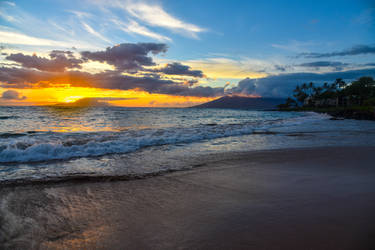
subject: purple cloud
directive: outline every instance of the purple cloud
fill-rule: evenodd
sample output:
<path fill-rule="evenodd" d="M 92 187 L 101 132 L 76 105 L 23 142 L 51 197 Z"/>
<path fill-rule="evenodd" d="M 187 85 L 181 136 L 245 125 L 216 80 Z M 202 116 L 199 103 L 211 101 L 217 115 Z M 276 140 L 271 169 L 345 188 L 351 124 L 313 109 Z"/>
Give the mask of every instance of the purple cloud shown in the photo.
<path fill-rule="evenodd" d="M 9 100 L 24 100 L 28 97 L 24 96 L 22 96 L 16 91 L 12 90 L 8 90 L 4 92 L 3 92 L 0 98 L 0 99 Z"/>

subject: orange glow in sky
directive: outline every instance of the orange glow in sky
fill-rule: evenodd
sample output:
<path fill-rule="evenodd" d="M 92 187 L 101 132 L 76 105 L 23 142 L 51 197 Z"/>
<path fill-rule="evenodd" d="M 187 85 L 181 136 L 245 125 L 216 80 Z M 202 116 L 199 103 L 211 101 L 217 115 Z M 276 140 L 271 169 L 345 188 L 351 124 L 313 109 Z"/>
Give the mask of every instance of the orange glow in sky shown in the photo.
<path fill-rule="evenodd" d="M 24 100 L 0 100 L 0 105 L 51 105 L 67 103 L 73 103 L 83 98 L 108 98 L 107 103 L 114 106 L 137 107 L 187 107 L 213 100 L 216 98 L 174 96 L 161 94 L 151 94 L 143 91 L 131 90 L 123 91 L 125 90 L 112 90 L 92 88 L 82 87 L 70 87 L 53 87 L 41 88 L 19 89 L 14 89 L 22 95 L 28 97 Z M 9 89 L 0 88 L 0 94 Z M 111 100 L 109 98 L 122 98 L 124 99 Z"/>

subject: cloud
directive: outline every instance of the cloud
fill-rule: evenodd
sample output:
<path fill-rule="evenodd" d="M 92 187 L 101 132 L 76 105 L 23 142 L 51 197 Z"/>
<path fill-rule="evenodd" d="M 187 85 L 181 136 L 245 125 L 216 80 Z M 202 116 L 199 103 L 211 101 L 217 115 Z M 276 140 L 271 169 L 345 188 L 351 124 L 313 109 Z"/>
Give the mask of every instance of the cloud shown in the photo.
<path fill-rule="evenodd" d="M 172 95 L 183 96 L 212 97 L 224 95 L 224 88 L 219 87 L 215 88 L 202 86 L 192 87 L 184 81 L 177 81 L 162 79 L 158 76 L 138 76 L 124 75 L 117 71 L 108 71 L 95 74 L 91 74 L 86 72 L 74 71 L 67 71 L 62 73 L 42 71 L 44 72 L 31 69 L 21 68 L 10 68 L 2 67 L 0 70 L 0 87 L 9 88 L 35 88 L 57 86 L 59 85 L 64 86 L 68 84 L 72 87 L 86 87 L 106 89 L 129 90 L 138 90 L 145 91 L 149 93 L 154 93 Z"/>
<path fill-rule="evenodd" d="M 183 63 L 195 68 L 199 68 L 204 72 L 207 77 L 211 78 L 242 79 L 248 77 L 261 77 L 267 75 L 263 72 L 267 72 L 271 69 L 275 70 L 274 69 L 273 64 L 264 60 L 257 60 L 244 57 L 235 60 L 230 58 L 222 57 L 212 57 L 196 60 L 192 60 L 186 61 Z"/>
<path fill-rule="evenodd" d="M 14 7 L 17 5 L 13 2 L 9 1 L 4 1 L 3 3 L 13 7 Z"/>
<path fill-rule="evenodd" d="M 76 12 L 64 11 L 62 9 L 61 15 L 53 15 L 48 17 L 39 15 L 29 12 L 30 10 L 23 9 L 22 6 L 18 6 L 14 7 L 6 6 L 0 4 L 0 12 L 4 13 L 12 19 L 15 19 L 7 26 L 0 26 L 0 41 L 7 44 L 34 46 L 39 48 L 44 47 L 55 47 L 70 48 L 73 46 L 86 49 L 100 48 L 104 45 L 108 45 L 108 42 L 104 42 L 96 37 L 93 40 L 93 35 L 86 30 L 82 23 L 83 21 L 91 26 L 93 31 L 103 30 L 107 27 L 101 16 L 96 15 L 92 22 L 82 19 L 87 17 L 83 13 L 80 17 Z"/>
<path fill-rule="evenodd" d="M 288 66 L 282 65 L 274 65 L 274 67 L 276 71 L 285 72 L 288 68 Z"/>
<path fill-rule="evenodd" d="M 309 73 L 295 73 L 275 75 L 270 76 L 262 78 L 254 79 L 247 78 L 240 81 L 237 86 L 229 89 L 226 89 L 226 93 L 231 94 L 260 95 L 266 97 L 286 97 L 291 95 L 293 90 L 296 85 L 311 81 L 318 84 L 321 84 L 325 82 L 333 82 L 335 79 L 340 78 L 350 82 L 362 76 L 370 76 L 375 77 L 375 68 L 371 69 L 367 69 L 336 72 L 324 73 L 325 74 Z"/>
<path fill-rule="evenodd" d="M 129 13 L 129 14 L 151 26 L 156 26 L 165 28 L 185 34 L 187 34 L 194 38 L 197 38 L 197 34 L 206 30 L 193 24 L 187 23 L 180 20 L 166 12 L 161 6 L 155 5 L 151 5 L 140 2 L 135 3 L 128 3 L 121 6 Z"/>
<path fill-rule="evenodd" d="M 298 66 L 307 67 L 330 67 L 345 66 L 349 64 L 345 63 L 344 63 L 332 61 L 317 61 L 315 62 L 303 63 L 298 65 Z"/>
<path fill-rule="evenodd" d="M 22 96 L 16 91 L 12 90 L 8 90 L 4 92 L 3 92 L 0 98 L 0 99 L 9 100 L 24 100 L 28 97 L 24 96 Z"/>
<path fill-rule="evenodd" d="M 206 97 L 215 97 L 224 95 L 224 88 L 218 87 L 215 88 L 211 87 L 205 87 L 201 86 L 193 87 L 184 86 L 179 84 L 174 84 L 176 85 L 165 85 L 160 88 L 158 93 L 172 95 L 181 96 L 185 96 Z"/>
<path fill-rule="evenodd" d="M 173 62 L 175 63 L 170 63 L 161 68 L 153 70 L 153 72 L 161 72 L 168 75 L 182 75 L 196 77 L 197 77 L 201 78 L 205 76 L 201 70 L 191 70 L 191 67 L 177 62 Z"/>
<path fill-rule="evenodd" d="M 110 44 L 112 44 L 112 42 L 108 39 L 96 31 L 89 25 L 86 23 L 82 21 L 81 22 L 85 30 L 94 36 L 97 37 L 102 40 Z"/>
<path fill-rule="evenodd" d="M 170 38 L 166 39 L 166 37 L 149 30 L 150 27 L 160 27 L 182 35 L 197 39 L 199 34 L 207 30 L 206 29 L 197 25 L 185 21 L 173 15 L 166 10 L 161 5 L 154 1 L 151 4 L 151 1 L 135 0 L 91 0 L 85 2 L 96 5 L 99 10 L 116 20 L 122 19 L 125 16 L 128 20 L 132 20 L 127 25 L 134 26 L 129 28 L 125 28 L 126 32 L 132 32 L 147 36 L 162 41 L 160 36 L 162 36 L 164 40 L 169 41 Z M 119 16 L 119 10 L 123 10 L 125 14 L 120 12 L 122 16 Z M 123 25 L 118 25 L 122 30 Z M 131 28 L 134 31 L 130 31 Z"/>
<path fill-rule="evenodd" d="M 21 54 L 23 53 L 12 54 L 6 57 L 6 59 L 19 63 L 26 68 L 34 68 L 43 71 L 61 72 L 68 68 L 81 68 L 80 64 L 84 62 L 84 60 L 75 58 L 72 52 L 68 51 L 54 50 L 49 54 L 50 59 L 44 57 L 40 57 L 34 54 L 33 56 Z"/>
<path fill-rule="evenodd" d="M 73 14 L 79 18 L 80 19 L 87 18 L 91 18 L 92 16 L 91 14 L 83 11 L 72 10 L 68 10 L 70 11 L 66 11 L 71 13 Z"/>
<path fill-rule="evenodd" d="M 345 50 L 327 53 L 301 53 L 298 55 L 299 57 L 312 58 L 334 57 L 337 56 L 350 56 L 364 54 L 375 54 L 375 46 L 362 45 L 358 45 L 356 46 L 352 46 L 354 47 Z"/>
<path fill-rule="evenodd" d="M 84 29 L 85 30 L 90 34 L 106 42 L 107 43 L 112 44 L 112 43 L 109 39 L 105 37 L 90 26 L 84 19 L 88 19 L 91 18 L 92 20 L 92 15 L 89 13 L 81 11 L 74 11 L 70 10 L 72 11 L 67 11 L 75 15 L 79 20 Z"/>
<path fill-rule="evenodd" d="M 4 19 L 5 20 L 10 23 L 14 23 L 19 21 L 13 16 L 8 14 L 8 9 L 12 9 L 12 8 L 16 7 L 16 4 L 12 2 L 4 1 L 3 0 L 0 4 L 0 18 Z M 4 7 L 6 8 L 3 8 Z M 11 8 L 8 8 L 9 7 Z"/>
<path fill-rule="evenodd" d="M 0 18 L 4 19 L 5 20 L 10 23 L 17 22 L 17 19 L 15 17 L 8 15 L 0 10 Z"/>
<path fill-rule="evenodd" d="M 91 73 L 79 71 L 67 71 L 61 72 L 43 71 L 35 70 L 30 68 L 2 67 L 0 70 L 0 87 L 9 88 L 36 88 L 66 86 L 67 84 L 73 87 L 87 87 L 104 89 L 131 90 L 146 91 L 144 92 L 180 96 L 213 97 L 221 96 L 225 94 L 234 94 L 257 95 L 269 97 L 284 97 L 289 96 L 296 85 L 312 81 L 318 84 L 325 82 L 332 82 L 337 78 L 341 78 L 347 81 L 353 80 L 363 76 L 375 76 L 375 68 L 358 70 L 324 73 L 320 74 L 316 73 L 287 73 L 276 75 L 272 75 L 258 79 L 246 78 L 238 82 L 237 86 L 213 87 L 195 86 L 196 79 L 190 81 L 184 78 L 168 79 L 163 79 L 161 75 L 156 73 L 149 73 L 142 76 L 125 74 L 117 70 L 109 70 L 99 73 Z M 176 71 L 165 71 L 171 73 Z"/>
<path fill-rule="evenodd" d="M 137 22 L 133 21 L 132 21 L 127 25 L 127 29 L 129 33 L 130 32 L 134 33 L 148 37 L 153 38 L 160 41 L 171 41 L 171 39 L 169 37 L 158 34 L 154 32 L 153 32 L 147 28 L 138 24 Z"/>
<path fill-rule="evenodd" d="M 35 84 L 42 81 L 46 81 L 55 75 L 50 72 L 44 72 L 30 69 L 26 68 L 6 67 L 0 67 L 0 79 L 1 87 L 10 88 L 32 88 L 34 83 Z"/>
<path fill-rule="evenodd" d="M 191 87 L 183 81 L 176 82 L 176 81 L 162 79 L 155 77 L 138 77 L 118 74 L 117 72 L 104 72 L 106 73 L 101 73 L 90 76 L 89 83 L 91 87 L 110 89 L 115 89 L 126 90 L 135 89 L 145 91 L 149 93 L 153 93 L 183 96 L 210 97 L 218 96 L 223 95 L 225 89 L 221 88 L 217 88 L 197 86 L 198 87 Z"/>
<path fill-rule="evenodd" d="M 67 47 L 71 47 L 71 44 L 65 42 L 46 39 L 30 36 L 24 34 L 8 31 L 1 31 L 0 29 L 0 39 L 1 43 L 10 44 L 30 45 L 37 46 L 46 46 Z"/>
<path fill-rule="evenodd" d="M 99 46 L 94 46 L 92 42 L 88 43 L 80 40 L 74 40 L 76 41 L 70 40 L 54 40 L 37 37 L 31 36 L 24 34 L 7 30 L 0 30 L 0 42 L 3 44 L 19 45 L 36 46 L 40 48 L 41 46 L 59 48 L 70 48 L 72 47 L 89 49 L 87 48 L 93 48 L 97 49 Z M 0 29 L 2 28 L 0 24 Z"/>
<path fill-rule="evenodd" d="M 172 41 L 169 37 L 162 35 L 161 35 L 150 30 L 146 27 L 141 25 L 135 21 L 133 20 L 126 24 L 116 19 L 113 19 L 112 22 L 114 22 L 120 30 L 124 31 L 128 33 L 133 33 L 144 36 L 149 37 L 155 39 L 159 41 Z"/>
<path fill-rule="evenodd" d="M 344 67 L 349 65 L 348 63 L 344 63 L 335 61 L 317 61 L 315 62 L 303 63 L 296 66 L 307 67 L 317 68 L 324 67 L 332 67 L 336 69 L 336 70 L 340 70 Z"/>
<path fill-rule="evenodd" d="M 153 58 L 147 55 L 151 53 L 155 55 L 167 51 L 167 47 L 166 44 L 156 43 L 123 43 L 112 47 L 108 47 L 105 51 L 101 51 L 93 52 L 87 51 L 81 52 L 82 58 L 94 61 L 105 62 L 116 67 L 116 69 L 124 71 L 134 70 L 138 70 L 145 66 L 154 66 L 155 64 L 152 59 Z"/>
<path fill-rule="evenodd" d="M 80 53 L 81 57 L 77 57 L 72 51 L 54 50 L 49 53 L 49 57 L 40 57 L 36 55 L 10 54 L 6 59 L 19 63 L 22 67 L 9 65 L 0 67 L 0 87 L 7 88 L 26 88 L 69 87 L 83 87 L 103 89 L 144 91 L 150 93 L 178 96 L 215 97 L 230 93 L 237 94 L 283 97 L 290 95 L 293 88 L 298 84 L 313 81 L 318 83 L 329 82 L 339 77 L 349 81 L 364 75 L 375 76 L 375 68 L 327 73 L 286 73 L 290 66 L 281 65 L 277 63 L 273 64 L 262 61 L 243 58 L 236 71 L 246 76 L 235 86 L 213 87 L 196 84 L 205 76 L 202 70 L 193 70 L 191 61 L 186 65 L 179 62 L 171 62 L 163 66 L 155 67 L 148 66 L 157 66 L 153 59 L 152 54 L 156 55 L 167 51 L 167 45 L 162 43 L 123 43 L 103 50 L 95 51 L 84 51 Z M 295 66 L 310 68 L 321 67 L 332 67 L 336 69 L 346 66 L 346 63 L 331 61 L 316 61 L 299 64 Z M 80 70 L 83 64 L 97 62 L 105 63 L 113 67 L 97 73 Z M 269 69 L 273 70 L 274 74 L 269 76 L 261 75 L 259 79 L 249 78 L 250 74 L 245 70 L 250 67 L 260 69 Z M 223 58 L 212 58 L 206 63 L 215 67 L 220 65 L 226 66 L 236 61 Z M 275 70 L 284 73 L 275 75 Z M 370 62 L 367 66 L 371 67 Z"/>
<path fill-rule="evenodd" d="M 251 94 L 258 94 L 256 93 L 257 85 L 257 81 L 248 77 L 238 82 L 238 85 L 232 88 L 227 90 L 228 93 L 239 94 L 246 94 L 244 95 Z"/>

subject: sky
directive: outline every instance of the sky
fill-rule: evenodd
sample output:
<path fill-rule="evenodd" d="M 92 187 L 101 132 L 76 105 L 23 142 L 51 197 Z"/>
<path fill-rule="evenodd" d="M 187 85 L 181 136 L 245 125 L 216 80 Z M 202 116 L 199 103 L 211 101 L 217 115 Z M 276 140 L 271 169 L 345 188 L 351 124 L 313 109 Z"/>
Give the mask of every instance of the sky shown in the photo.
<path fill-rule="evenodd" d="M 80 1 L 46 0 L 0 1 L 0 105 L 46 105 L 82 103 L 82 101 L 132 107 L 186 107 L 212 100 L 230 94 L 258 97 L 287 97 L 296 85 L 311 81 L 320 84 L 342 78 L 348 83 L 362 76 L 375 76 L 375 2 L 366 0 L 340 1 L 220 1 L 182 1 L 84 0 Z"/>

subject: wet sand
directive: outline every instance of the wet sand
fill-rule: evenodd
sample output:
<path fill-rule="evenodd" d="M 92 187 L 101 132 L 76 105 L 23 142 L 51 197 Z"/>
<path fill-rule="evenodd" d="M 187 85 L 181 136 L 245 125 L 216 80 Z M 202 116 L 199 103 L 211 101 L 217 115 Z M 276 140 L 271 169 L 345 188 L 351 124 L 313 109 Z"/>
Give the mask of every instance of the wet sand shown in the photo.
<path fill-rule="evenodd" d="M 221 155 L 217 160 L 213 157 L 202 158 L 201 166 L 192 170 L 173 173 L 147 179 L 130 181 L 66 183 L 3 188 L 0 192 L 2 201 L 0 213 L 1 231 L 0 243 L 6 248 L 44 248 L 127 249 L 375 249 L 375 147 L 323 148 L 276 150 Z"/>

